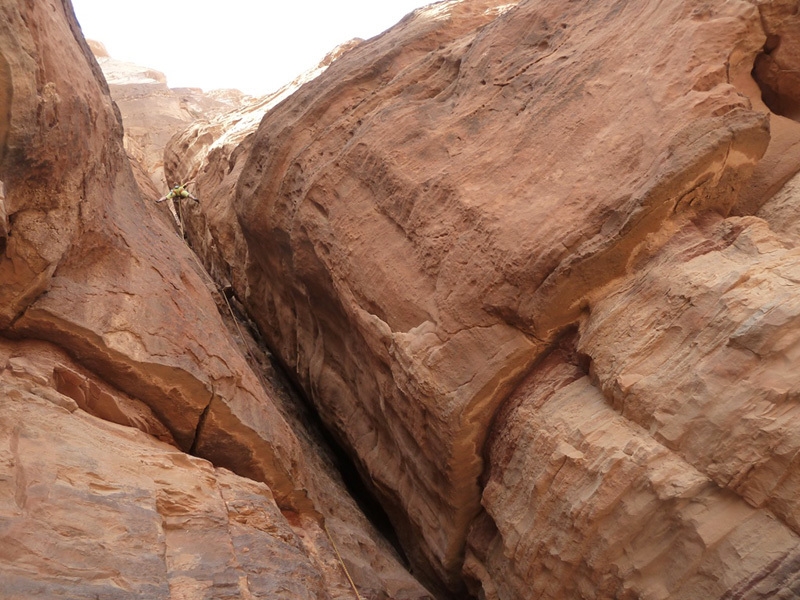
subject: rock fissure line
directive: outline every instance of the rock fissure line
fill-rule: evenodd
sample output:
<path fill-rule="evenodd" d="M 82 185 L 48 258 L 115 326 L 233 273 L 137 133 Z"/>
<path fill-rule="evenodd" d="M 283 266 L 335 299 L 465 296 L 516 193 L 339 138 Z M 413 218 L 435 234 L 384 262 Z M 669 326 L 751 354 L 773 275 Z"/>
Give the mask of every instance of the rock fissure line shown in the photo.
<path fill-rule="evenodd" d="M 412 562 L 431 564 L 435 576 L 458 587 L 466 567 L 456 556 L 482 498 L 504 534 L 525 528 L 539 506 L 523 505 L 504 513 L 506 499 L 533 482 L 528 474 L 484 483 L 490 447 L 481 430 L 494 435 L 514 393 L 523 394 L 522 382 L 544 365 L 535 359 L 549 344 L 519 354 L 536 366 L 503 382 L 509 389 L 492 387 L 505 357 L 490 350 L 514 340 L 536 341 L 501 328 L 472 332 L 462 325 L 498 320 L 551 342 L 603 316 L 603 297 L 619 282 L 651 267 L 655 253 L 700 215 L 726 214 L 766 143 L 766 120 L 723 80 L 734 78 L 731 47 L 741 48 L 745 63 L 754 45 L 763 47 L 750 4 L 736 1 L 713 7 L 679 0 L 649 5 L 602 2 L 579 7 L 566 2 L 523 3 L 512 19 L 484 27 L 445 102 L 431 102 L 439 84 L 430 48 L 458 55 L 444 33 L 423 51 L 401 52 L 393 31 L 335 63 L 333 74 L 306 85 L 267 116 L 243 153 L 252 152 L 241 171 L 219 170 L 221 156 L 175 155 L 182 172 L 198 171 L 207 201 L 196 233 L 211 265 L 227 264 L 233 282 L 276 356 L 313 400 L 388 499 L 398 521 L 413 531 Z M 615 484 L 630 504 L 619 523 L 635 522 L 635 508 L 652 503 L 676 522 L 683 540 L 698 539 L 682 512 L 670 509 L 671 483 L 685 484 L 678 459 L 656 464 L 657 476 L 637 474 L 626 450 L 660 452 L 602 400 L 594 388 L 584 391 L 594 410 L 612 421 L 619 435 L 637 438 L 630 448 L 595 431 L 584 441 L 588 459 L 561 460 L 557 475 L 578 489 L 588 479 L 582 498 L 539 496 L 584 520 L 595 504 L 606 518 L 617 504 L 603 504 Z M 498 543 L 483 547 L 481 584 L 507 597 L 525 597 L 531 573 L 552 591 L 596 593 L 658 594 L 676 589 L 666 575 L 650 588 L 640 569 L 618 557 L 605 564 L 619 532 L 608 517 L 602 532 L 581 523 L 588 535 L 602 538 L 590 560 L 573 556 L 573 572 L 544 572 L 552 563 Z M 578 14 L 563 52 L 570 60 L 525 68 L 501 90 L 484 91 L 478 82 L 495 81 L 529 63 L 516 50 L 543 19 L 554 22 Z M 532 442 L 521 427 L 512 434 L 547 456 L 559 438 L 581 443 L 581 427 L 570 419 L 532 413 L 526 417 L 553 429 Z M 632 330 L 630 343 L 653 332 L 631 311 L 616 318 L 619 329 Z M 419 307 L 432 299 L 442 320 L 425 327 L 397 327 L 396 322 L 418 324 Z M 499 234 L 489 240 L 474 233 L 474 221 L 462 222 L 466 206 L 478 222 L 492 223 Z M 420 183 L 438 178 L 455 191 L 448 198 L 432 197 Z M 385 351 L 385 327 L 353 306 L 349 294 L 388 324 L 395 345 Z M 415 278 L 423 262 L 439 279 L 433 294 Z M 474 36 L 474 22 L 462 29 L 456 16 L 447 22 L 455 37 Z M 341 159 L 346 149 L 375 157 L 375 165 Z M 530 529 L 529 533 L 567 537 L 568 526 Z M 403 232 L 420 246 L 432 240 L 420 259 L 401 238 Z M 487 284 L 496 282 L 497 258 L 508 277 L 486 295 Z M 418 78 L 420 84 L 403 95 L 392 84 Z M 401 228 L 363 217 L 376 209 Z M 370 437 L 382 414 L 396 420 Z M 604 228 L 595 217 L 616 213 L 621 217 Z M 496 442 L 511 453 L 515 443 L 498 434 Z M 654 563 L 651 572 L 672 573 L 674 566 Z M 637 477 L 656 500 L 630 486 Z M 454 159 L 453 140 L 468 140 Z M 605 472 L 602 464 L 620 460 L 622 467 Z M 624 418 L 638 406 L 625 397 Z M 566 411 L 586 408 L 559 398 Z M 395 462 L 415 476 L 396 476 Z M 214 248 L 202 239 L 207 232 L 218 241 Z M 498 308 L 488 318 L 480 302 Z M 507 469 L 501 452 L 496 475 Z M 527 113 L 515 110 L 524 94 Z M 491 564 L 491 553 L 509 558 Z M 439 252 L 448 235 L 455 243 Z"/>
<path fill-rule="evenodd" d="M 210 397 L 208 403 L 203 410 L 198 419 L 197 425 L 195 429 L 195 433 L 188 453 L 197 456 L 197 446 L 203 431 L 204 426 L 213 402 L 216 395 L 213 390 L 213 385 Z"/>
<path fill-rule="evenodd" d="M 351 496 L 362 510 L 364 514 L 399 555 L 405 565 L 410 565 L 394 528 L 380 503 L 374 496 L 362 479 L 360 473 L 354 462 L 325 425 L 322 418 L 297 384 L 294 378 L 288 375 L 292 372 L 269 347 L 255 325 L 247 325 L 249 334 L 258 336 L 255 342 L 267 348 L 267 357 L 279 371 L 282 379 L 292 389 L 292 395 L 303 403 L 307 415 L 311 417 L 311 424 L 321 437 L 334 458 L 334 465 Z M 236 293 L 229 283 L 217 281 L 211 274 L 207 272 L 201 258 L 193 249 L 190 240 L 184 236 L 182 240 L 194 257 L 198 266 L 216 286 L 218 294 L 222 297 L 244 348 L 252 369 L 264 389 L 268 387 L 259 368 L 259 363 L 252 350 L 248 336 L 244 335 L 241 325 L 242 316 L 234 310 L 229 297 L 236 298 Z M 324 515 L 319 515 L 326 534 L 335 550 L 342 568 L 356 595 L 360 599 L 357 588 L 339 552 L 337 545 L 326 524 Z M 190 454 L 197 455 L 197 445 L 214 399 L 215 393 L 199 418 L 194 441 Z M 213 458 L 208 458 L 214 464 Z"/>

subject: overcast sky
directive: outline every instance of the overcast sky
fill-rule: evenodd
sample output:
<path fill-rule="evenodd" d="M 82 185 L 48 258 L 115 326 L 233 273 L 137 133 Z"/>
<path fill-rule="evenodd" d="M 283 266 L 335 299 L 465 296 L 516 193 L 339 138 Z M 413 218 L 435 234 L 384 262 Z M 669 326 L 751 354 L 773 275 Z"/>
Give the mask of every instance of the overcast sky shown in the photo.
<path fill-rule="evenodd" d="M 206 90 L 231 86 L 251 94 L 260 95 L 273 91 L 315 65 L 335 46 L 356 37 L 369 38 L 387 29 L 415 8 L 429 4 L 431 0 L 208 0 L 141 0 L 133 1 L 93 0 L 71 0 L 85 37 L 102 42 L 113 58 L 132 62 L 164 72 L 171 87 L 200 87 Z"/>

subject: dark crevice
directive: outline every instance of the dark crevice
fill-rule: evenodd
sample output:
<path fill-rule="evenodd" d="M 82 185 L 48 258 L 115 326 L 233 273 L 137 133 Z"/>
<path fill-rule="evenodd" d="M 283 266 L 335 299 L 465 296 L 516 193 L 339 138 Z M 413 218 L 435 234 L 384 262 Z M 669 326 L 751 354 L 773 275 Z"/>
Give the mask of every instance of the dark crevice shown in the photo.
<path fill-rule="evenodd" d="M 213 393 L 211 398 L 201 414 L 196 427 L 194 437 L 189 450 L 187 453 L 197 457 L 197 447 L 207 418 L 210 411 L 210 408 L 215 396 Z"/>
<path fill-rule="evenodd" d="M 13 87 L 11 77 L 11 69 L 8 61 L 2 53 L 0 53 L 0 177 L 5 178 L 6 167 L 3 163 L 7 152 L 7 147 L 11 124 L 11 112 L 13 93 Z"/>
<path fill-rule="evenodd" d="M 339 474 L 348 493 L 362 512 L 379 533 L 394 549 L 406 570 L 411 570 L 410 562 L 402 547 L 398 536 L 388 515 L 368 484 L 362 477 L 357 464 L 336 437 L 328 428 L 312 402 L 306 395 L 292 370 L 272 351 L 253 320 L 248 317 L 245 309 L 230 286 L 225 286 L 220 292 L 226 297 L 237 322 L 247 332 L 264 356 L 259 358 L 269 361 L 268 369 L 273 371 L 275 381 L 286 390 L 295 415 L 306 428 L 312 439 L 321 446 L 331 464 Z M 264 367 L 255 356 L 249 355 L 248 360 L 254 370 L 259 370 L 263 375 Z"/>
<path fill-rule="evenodd" d="M 348 493 L 369 521 L 398 554 L 404 567 L 410 570 L 411 565 L 400 543 L 399 538 L 387 513 L 361 474 L 355 462 L 326 426 L 318 412 L 294 379 L 288 375 L 290 371 L 273 355 L 273 364 L 290 391 L 292 398 L 301 404 L 307 425 L 322 444 L 343 482 Z"/>
<path fill-rule="evenodd" d="M 521 402 L 518 392 L 540 366 L 554 354 L 559 353 L 565 361 L 576 366 L 585 375 L 589 375 L 591 366 L 591 358 L 577 350 L 577 341 L 579 334 L 579 326 L 576 322 L 564 327 L 545 350 L 538 356 L 530 366 L 525 374 L 520 377 L 516 385 L 507 395 L 494 413 L 487 428 L 487 436 L 482 451 L 484 470 L 480 478 L 481 488 L 485 487 L 489 476 L 488 469 L 492 463 L 489 455 L 495 439 L 503 430 L 500 426 Z"/>
<path fill-rule="evenodd" d="M 761 91 L 762 100 L 772 113 L 800 122 L 800 96 L 796 93 L 800 86 L 800 78 L 796 69 L 790 69 L 780 63 L 772 54 L 781 46 L 781 37 L 772 33 L 768 37 L 761 53 L 757 55 L 751 74 Z"/>
<path fill-rule="evenodd" d="M 401 545 L 399 538 L 388 515 L 361 474 L 354 461 L 331 433 L 324 425 L 320 416 L 315 410 L 309 410 L 309 414 L 312 418 L 314 430 L 318 433 L 327 448 L 330 457 L 348 492 L 363 513 L 385 540 L 389 542 L 400 558 L 403 565 L 407 570 L 411 570 L 411 564 Z"/>

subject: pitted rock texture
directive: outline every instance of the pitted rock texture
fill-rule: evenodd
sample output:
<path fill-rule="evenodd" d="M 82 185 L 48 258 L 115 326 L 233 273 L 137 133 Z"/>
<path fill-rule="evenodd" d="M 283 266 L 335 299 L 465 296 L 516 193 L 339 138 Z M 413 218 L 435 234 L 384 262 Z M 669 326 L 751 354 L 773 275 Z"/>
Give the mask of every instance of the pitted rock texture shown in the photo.
<path fill-rule="evenodd" d="M 792 326 L 793 245 L 776 232 L 793 226 L 749 216 L 759 210 L 794 215 L 791 193 L 778 208 L 769 200 L 800 167 L 797 123 L 760 98 L 767 80 L 754 65 L 775 53 L 781 70 L 797 69 L 790 53 L 776 53 L 769 36 L 784 35 L 782 49 L 794 44 L 792 8 L 787 2 L 673 0 L 659 3 L 446 1 L 415 12 L 396 27 L 346 53 L 325 72 L 268 113 L 253 136 L 221 157 L 212 152 L 181 154 L 187 142 L 172 144 L 168 171 L 199 172 L 198 185 L 215 196 L 187 234 L 217 278 L 232 286 L 275 351 L 352 454 L 390 514 L 412 562 L 458 597 L 466 586 L 479 598 L 791 597 L 798 549 L 794 486 Z M 559 364 L 553 347 L 568 336 L 573 347 Z"/>
<path fill-rule="evenodd" d="M 157 207 L 138 186 L 123 144 L 123 126 L 100 69 L 84 40 L 68 0 L 23 1 L 0 0 L 0 171 L 3 224 L 0 260 L 0 362 L 3 461 L 0 490 L 3 501 L 0 565 L 3 592 L 21 598 L 34 596 L 186 598 L 193 597 L 293 597 L 349 598 L 354 595 L 333 545 L 339 547 L 364 598 L 430 598 L 360 511 L 316 443 L 282 405 L 287 394 L 263 374 L 254 372 L 241 349 L 243 333 L 232 334 L 217 307 L 227 305 L 191 251 L 159 218 Z"/>

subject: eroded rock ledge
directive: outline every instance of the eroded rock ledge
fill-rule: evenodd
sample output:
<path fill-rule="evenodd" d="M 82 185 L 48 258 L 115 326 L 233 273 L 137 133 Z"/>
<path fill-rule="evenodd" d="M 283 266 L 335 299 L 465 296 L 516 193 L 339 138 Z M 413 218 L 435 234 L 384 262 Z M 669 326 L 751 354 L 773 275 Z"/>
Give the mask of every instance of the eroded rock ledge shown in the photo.
<path fill-rule="evenodd" d="M 172 140 L 164 163 L 169 177 L 196 177 L 201 205 L 182 207 L 194 257 L 141 189 L 124 149 L 120 116 L 66 0 L 0 1 L 0 251 L 0 543 L 0 573 L 9 596 L 353 598 L 337 549 L 364 598 L 430 598 L 357 508 L 277 381 L 253 371 L 242 350 L 250 342 L 225 325 L 217 285 L 240 300 L 275 353 L 349 452 L 389 514 L 416 573 L 443 598 L 771 598 L 792 596 L 800 568 L 796 355 L 798 346 L 798 124 L 794 121 L 797 20 L 789 1 L 669 2 L 452 0 L 421 9 L 381 36 L 354 46 L 289 97 L 193 125 Z"/>

